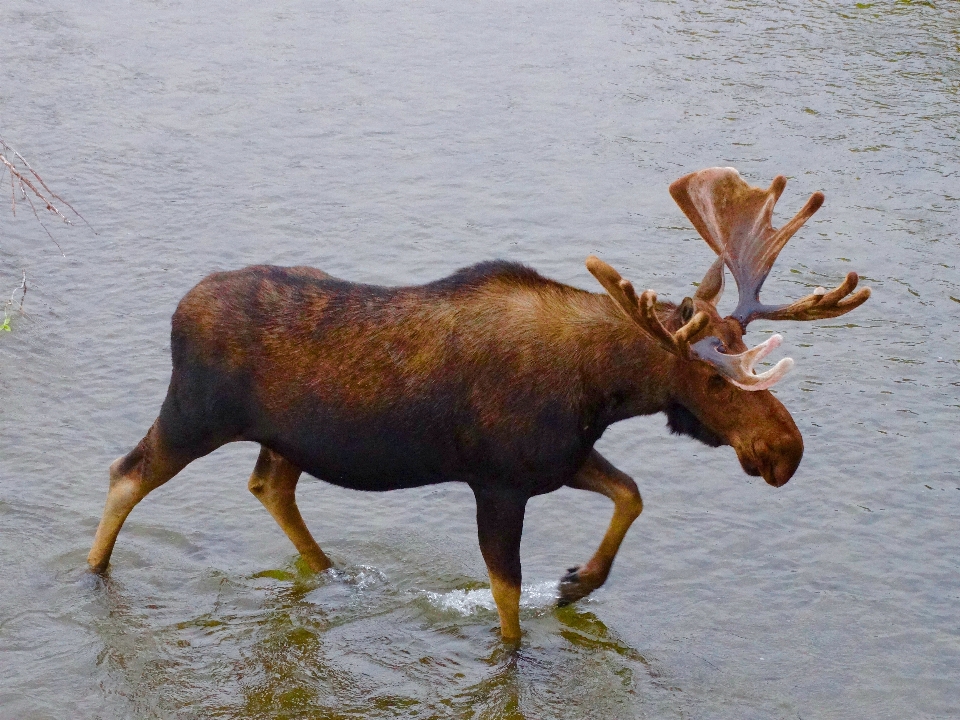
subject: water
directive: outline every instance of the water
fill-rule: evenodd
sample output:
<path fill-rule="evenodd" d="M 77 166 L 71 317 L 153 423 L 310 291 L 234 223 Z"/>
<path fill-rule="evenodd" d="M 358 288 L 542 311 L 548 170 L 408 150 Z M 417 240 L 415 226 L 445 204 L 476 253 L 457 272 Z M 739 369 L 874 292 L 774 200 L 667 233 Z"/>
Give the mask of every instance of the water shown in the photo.
<path fill-rule="evenodd" d="M 939 718 L 960 716 L 960 471 L 956 465 L 960 374 L 958 235 L 960 191 L 960 12 L 950 3 L 439 2 L 125 3 L 7 2 L 0 32 L 0 130 L 97 229 L 52 227 L 64 258 L 27 213 L 0 208 L 0 290 L 28 275 L 27 313 L 0 342 L 0 718 L 326 718 Z M 232 445 L 194 464 L 136 509 L 121 534 L 108 582 L 94 582 L 82 569 L 104 499 L 107 465 L 134 445 L 155 417 L 169 377 L 168 318 L 182 294 L 208 272 L 259 262 L 315 265 L 347 279 L 396 284 L 431 280 L 471 262 L 498 257 L 523 261 L 556 279 L 597 290 L 582 261 L 595 252 L 637 283 L 679 300 L 713 258 L 665 192 L 673 178 L 710 165 L 734 165 L 754 185 L 789 175 L 779 218 L 791 215 L 814 189 L 826 192 L 826 205 L 786 248 L 765 287 L 766 300 L 790 299 L 857 269 L 875 291 L 867 305 L 836 322 L 759 324 L 755 339 L 777 330 L 798 367 L 777 389 L 805 436 L 806 455 L 794 479 L 779 491 L 741 473 L 733 452 L 668 436 L 662 417 L 624 422 L 601 439 L 600 451 L 637 479 L 647 507 L 624 544 L 609 584 L 587 601 L 557 611 L 550 590 L 566 567 L 589 558 L 610 518 L 606 500 L 566 489 L 530 502 L 523 544 L 525 642 L 517 655 L 502 648 L 477 546 L 471 492 L 455 484 L 372 496 L 304 480 L 299 505 L 338 572 L 312 577 L 298 565 L 291 545 L 245 487 L 257 448 Z"/>

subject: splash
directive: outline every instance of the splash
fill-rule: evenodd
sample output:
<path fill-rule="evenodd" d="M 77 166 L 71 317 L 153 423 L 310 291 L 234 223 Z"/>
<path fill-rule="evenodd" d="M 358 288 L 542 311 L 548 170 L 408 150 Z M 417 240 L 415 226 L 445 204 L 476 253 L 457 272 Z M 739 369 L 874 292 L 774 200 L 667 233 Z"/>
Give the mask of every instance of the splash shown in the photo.
<path fill-rule="evenodd" d="M 371 566 L 362 565 L 352 567 L 343 569 L 332 568 L 326 571 L 329 577 L 344 583 L 355 587 L 359 590 L 366 590 L 380 585 L 386 582 L 386 575 L 381 571 Z"/>
<path fill-rule="evenodd" d="M 433 606 L 441 610 L 453 612 L 465 616 L 473 614 L 479 611 L 495 611 L 496 606 L 489 588 L 468 590 L 458 589 L 440 593 L 427 591 L 423 594 Z M 521 587 L 520 607 L 528 609 L 542 609 L 553 606 L 557 599 L 557 581 L 545 581 Z"/>

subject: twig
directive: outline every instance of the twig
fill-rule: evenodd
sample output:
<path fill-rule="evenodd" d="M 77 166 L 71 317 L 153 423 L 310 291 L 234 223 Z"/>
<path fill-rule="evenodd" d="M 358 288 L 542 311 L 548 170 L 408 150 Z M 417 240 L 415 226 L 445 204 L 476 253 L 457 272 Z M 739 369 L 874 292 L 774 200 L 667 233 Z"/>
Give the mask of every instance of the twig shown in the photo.
<path fill-rule="evenodd" d="M 18 289 L 22 290 L 21 298 L 19 305 L 19 310 L 22 314 L 23 310 L 23 305 L 28 288 L 27 288 L 25 269 L 22 272 L 22 281 L 20 287 L 18 288 L 15 288 L 11 295 L 11 302 L 12 302 L 17 290 Z"/>
<path fill-rule="evenodd" d="M 19 152 L 14 151 L 16 156 L 39 182 L 45 190 L 49 193 L 51 197 L 60 201 L 65 205 L 93 231 L 92 227 L 86 219 L 67 201 L 50 189 L 40 175 L 39 175 Z M 57 211 L 57 215 L 63 216 Z"/>
<path fill-rule="evenodd" d="M 38 200 L 46 210 L 67 224 L 73 224 L 57 204 L 64 206 L 74 215 L 79 218 L 96 234 L 89 222 L 68 202 L 50 189 L 43 179 L 21 154 L 0 138 L 0 163 L 10 176 L 12 212 L 16 215 L 19 190 L 20 199 L 28 203 L 41 226 L 65 258 L 63 250 L 40 219 L 38 209 L 34 201 Z"/>
<path fill-rule="evenodd" d="M 49 230 L 40 218 L 32 199 L 24 193 L 23 197 L 29 204 L 38 222 L 48 236 L 60 250 L 62 256 L 65 257 L 65 253 L 63 252 L 62 248 L 50 232 Z M 64 222 L 72 225 L 65 217 Z M 55 210 L 59 216 L 60 213 Z"/>
<path fill-rule="evenodd" d="M 0 180 L 4 171 L 10 174 L 12 214 L 16 215 L 18 198 L 28 203 L 35 217 L 48 236 L 65 258 L 65 253 L 41 218 L 37 201 L 42 208 L 69 225 L 73 224 L 58 204 L 68 209 L 70 213 L 79 218 L 96 234 L 95 230 L 86 219 L 67 201 L 51 189 L 39 174 L 20 153 L 9 146 L 4 140 L 0 137 Z M 20 285 L 13 290 L 9 299 L 3 307 L 3 314 L 0 331 L 10 331 L 11 310 L 16 306 L 19 314 L 25 315 L 23 308 L 28 288 L 24 269 Z M 16 302 L 16 293 L 21 292 L 18 308 Z"/>

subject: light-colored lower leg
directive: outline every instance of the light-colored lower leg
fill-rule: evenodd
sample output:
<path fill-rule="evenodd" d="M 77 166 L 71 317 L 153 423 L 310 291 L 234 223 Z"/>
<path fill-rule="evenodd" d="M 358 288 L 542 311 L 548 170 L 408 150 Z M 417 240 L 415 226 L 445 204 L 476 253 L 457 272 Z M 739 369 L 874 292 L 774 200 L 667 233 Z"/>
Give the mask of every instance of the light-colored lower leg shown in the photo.
<path fill-rule="evenodd" d="M 505 641 L 513 642 L 521 640 L 521 632 L 519 618 L 519 604 L 521 593 L 520 586 L 508 580 L 503 579 L 491 572 L 489 575 L 491 583 L 491 590 L 499 614 L 502 636 Z"/>
<path fill-rule="evenodd" d="M 332 563 L 315 541 L 305 524 L 296 503 L 295 492 L 301 470 L 281 456 L 262 446 L 256 466 L 248 484 L 249 489 L 261 502 L 292 542 L 304 560 L 313 571 L 320 572 L 332 567 Z"/>
<path fill-rule="evenodd" d="M 513 492 L 508 488 L 495 487 L 491 488 L 474 488 L 477 504 L 478 539 L 491 582 L 491 590 L 498 610 L 503 640 L 510 642 L 519 642 L 521 638 L 519 618 L 519 606 L 522 571 L 520 559 L 520 548 L 525 508 L 527 497 Z"/>
<path fill-rule="evenodd" d="M 90 569 L 96 572 L 103 572 L 107 566 L 120 530 L 126 518 L 143 496 L 139 489 L 137 479 L 116 475 L 115 469 L 122 457 L 111 465 L 110 476 L 110 485 L 103 514 L 96 533 L 95 538 L 87 559 Z"/>
<path fill-rule="evenodd" d="M 189 461 L 173 457 L 163 448 L 156 423 L 145 437 L 131 453 L 114 461 L 110 467 L 110 483 L 103 515 L 87 560 L 90 569 L 96 572 L 103 572 L 108 565 L 116 540 L 126 518 L 136 505 L 150 492 L 166 482 L 179 472 Z"/>
<path fill-rule="evenodd" d="M 589 574 L 596 575 L 604 581 L 608 575 L 621 544 L 627 532 L 640 513 L 640 506 L 625 501 L 616 505 L 610 524 L 599 547 L 584 569 Z"/>
<path fill-rule="evenodd" d="M 582 598 L 600 586 L 606 581 L 617 553 L 628 530 L 643 510 L 642 500 L 635 483 L 630 477 L 618 470 L 595 451 L 569 486 L 602 494 L 614 501 L 615 508 L 610 524 L 598 549 L 585 565 L 571 568 L 560 582 L 560 603 L 566 604 Z"/>

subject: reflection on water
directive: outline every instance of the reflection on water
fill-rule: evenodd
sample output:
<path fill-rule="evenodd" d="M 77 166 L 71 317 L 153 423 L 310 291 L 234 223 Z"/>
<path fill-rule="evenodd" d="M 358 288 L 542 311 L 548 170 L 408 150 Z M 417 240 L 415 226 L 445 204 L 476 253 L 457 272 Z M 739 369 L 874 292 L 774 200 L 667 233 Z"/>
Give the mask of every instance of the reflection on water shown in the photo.
<path fill-rule="evenodd" d="M 369 718 L 406 716 L 520 718 L 581 717 L 585 705 L 611 717 L 634 716 L 643 689 L 655 696 L 664 690 L 649 662 L 583 607 L 555 608 L 556 583 L 543 583 L 527 588 L 523 617 L 526 634 L 520 649 L 503 645 L 498 639 L 496 611 L 484 600 L 464 602 L 465 598 L 484 590 L 455 588 L 442 593 L 400 591 L 382 571 L 366 566 L 338 570 L 313 576 L 293 564 L 242 578 L 215 574 L 202 581 L 214 597 L 210 612 L 167 624 L 163 604 L 147 604 L 114 578 L 85 584 L 104 614 L 95 626 L 103 648 L 96 662 L 106 670 L 105 693 L 122 695 L 136 717 Z"/>

